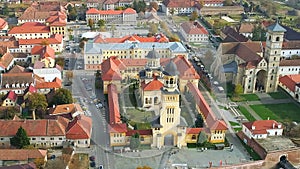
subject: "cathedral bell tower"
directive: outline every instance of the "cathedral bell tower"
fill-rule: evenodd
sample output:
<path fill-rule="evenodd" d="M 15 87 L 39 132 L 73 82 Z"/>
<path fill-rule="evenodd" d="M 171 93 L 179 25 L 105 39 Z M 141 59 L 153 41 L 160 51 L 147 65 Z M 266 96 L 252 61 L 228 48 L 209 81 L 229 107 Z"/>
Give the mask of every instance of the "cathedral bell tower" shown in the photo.
<path fill-rule="evenodd" d="M 267 28 L 267 34 L 265 54 L 264 55 L 267 62 L 266 82 L 265 91 L 266 92 L 273 92 L 277 91 L 278 82 L 279 74 L 279 65 L 281 56 L 281 52 L 284 34 L 286 31 L 277 21 L 275 24 L 271 25 Z"/>

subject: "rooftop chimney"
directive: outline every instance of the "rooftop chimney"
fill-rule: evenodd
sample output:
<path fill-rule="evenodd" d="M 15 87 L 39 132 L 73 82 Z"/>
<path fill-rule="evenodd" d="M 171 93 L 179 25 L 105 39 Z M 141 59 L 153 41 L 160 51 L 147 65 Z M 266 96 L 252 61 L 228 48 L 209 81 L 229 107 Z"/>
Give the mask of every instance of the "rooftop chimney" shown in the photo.
<path fill-rule="evenodd" d="M 255 130 L 255 126 L 253 124 L 252 126 L 252 130 Z"/>
<path fill-rule="evenodd" d="M 69 111 L 69 107 L 66 107 L 66 110 Z"/>

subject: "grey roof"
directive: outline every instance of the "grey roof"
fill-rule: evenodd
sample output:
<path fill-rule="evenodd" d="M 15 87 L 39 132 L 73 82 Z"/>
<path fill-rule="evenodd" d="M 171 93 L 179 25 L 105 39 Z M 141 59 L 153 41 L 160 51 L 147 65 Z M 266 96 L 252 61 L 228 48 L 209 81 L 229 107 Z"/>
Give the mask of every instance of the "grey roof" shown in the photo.
<path fill-rule="evenodd" d="M 109 43 L 105 44 L 88 42 L 85 45 L 84 49 L 84 53 L 87 54 L 91 54 L 102 53 L 102 50 L 126 50 L 135 48 L 138 49 L 150 50 L 154 48 L 153 47 L 154 45 L 156 50 L 165 49 L 170 49 L 172 53 L 187 53 L 187 51 L 183 45 L 179 42 L 173 42 L 163 43 L 155 42 L 135 43 Z"/>
<path fill-rule="evenodd" d="M 180 124 L 176 125 L 179 127 L 187 127 L 188 125 L 184 117 L 180 116 Z"/>
<path fill-rule="evenodd" d="M 168 75 L 169 76 L 175 76 L 179 75 L 179 72 L 176 65 L 173 60 L 170 60 L 170 61 L 166 66 L 164 70 L 164 74 Z"/>
<path fill-rule="evenodd" d="M 277 21 L 276 23 L 271 25 L 268 27 L 267 26 L 268 30 L 270 30 L 274 32 L 286 32 L 286 29 L 281 26 Z"/>
<path fill-rule="evenodd" d="M 153 46 L 153 50 L 149 51 L 146 57 L 147 58 L 152 59 L 156 59 L 160 58 L 160 56 L 158 52 L 154 49 L 154 48 Z"/>
<path fill-rule="evenodd" d="M 237 71 L 237 67 L 238 69 L 237 64 L 235 61 L 233 61 L 227 64 L 224 64 L 223 67 L 224 70 L 222 71 L 225 73 L 235 73 L 236 75 Z"/>
<path fill-rule="evenodd" d="M 159 115 L 155 117 L 154 117 L 152 121 L 150 123 L 152 128 L 162 128 L 163 127 L 160 123 L 160 116 Z"/>

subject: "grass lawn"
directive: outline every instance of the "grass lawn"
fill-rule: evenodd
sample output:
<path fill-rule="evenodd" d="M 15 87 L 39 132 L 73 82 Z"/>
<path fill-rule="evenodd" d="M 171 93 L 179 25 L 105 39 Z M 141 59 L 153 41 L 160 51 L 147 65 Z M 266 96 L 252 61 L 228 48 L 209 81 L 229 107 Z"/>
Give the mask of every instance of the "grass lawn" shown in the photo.
<path fill-rule="evenodd" d="M 172 20 L 176 23 L 182 23 L 188 21 L 189 21 L 189 17 L 187 16 L 172 16 Z"/>
<path fill-rule="evenodd" d="M 84 154 L 80 153 L 78 154 L 74 154 L 73 158 L 71 160 L 69 167 L 71 169 L 85 169 L 89 168 L 89 159 L 88 154 Z"/>
<path fill-rule="evenodd" d="M 248 111 L 245 107 L 241 106 L 238 107 L 240 111 L 248 120 L 249 121 L 255 121 L 256 120 Z"/>
<path fill-rule="evenodd" d="M 126 109 L 127 117 L 132 121 L 134 121 L 140 123 L 149 122 L 154 116 L 154 112 L 145 111 L 137 110 L 139 109 L 135 109 L 129 108 L 131 109 Z"/>
<path fill-rule="evenodd" d="M 283 121 L 285 119 L 291 120 L 293 121 L 300 122 L 299 106 L 293 103 L 283 103 L 281 104 L 275 104 L 263 105 L 265 104 L 257 105 L 251 105 L 250 107 L 263 119 L 268 119 L 268 117 L 271 119 L 279 121 Z"/>
<path fill-rule="evenodd" d="M 238 137 L 240 141 L 245 148 L 252 158 L 254 160 L 261 160 L 260 156 L 249 146 L 247 145 Z"/>
<path fill-rule="evenodd" d="M 240 96 L 246 99 L 244 100 L 251 101 L 256 101 L 260 100 L 258 96 L 255 94 L 245 94 Z"/>
<path fill-rule="evenodd" d="M 184 106 L 182 107 L 181 108 L 181 115 L 184 119 L 185 117 L 186 123 L 187 121 L 188 126 L 193 126 L 194 125 L 194 121 L 188 111 L 186 107 Z"/>
<path fill-rule="evenodd" d="M 230 121 L 229 122 L 231 126 L 240 126 L 240 124 L 236 122 Z"/>
<path fill-rule="evenodd" d="M 278 91 L 279 92 L 267 93 L 274 99 L 286 99 L 290 98 L 290 96 L 280 88 Z"/>
<path fill-rule="evenodd" d="M 135 130 L 140 130 L 151 129 L 151 124 L 147 122 L 143 123 L 140 122 L 130 121 L 129 124 L 134 127 Z"/>

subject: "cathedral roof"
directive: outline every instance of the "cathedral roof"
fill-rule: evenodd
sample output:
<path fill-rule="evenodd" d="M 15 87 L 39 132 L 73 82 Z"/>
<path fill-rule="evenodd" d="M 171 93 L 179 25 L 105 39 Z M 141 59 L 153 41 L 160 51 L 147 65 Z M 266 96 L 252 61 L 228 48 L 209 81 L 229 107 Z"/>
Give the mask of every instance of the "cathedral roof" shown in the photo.
<path fill-rule="evenodd" d="M 156 59 L 160 58 L 160 56 L 158 52 L 153 48 L 153 50 L 149 51 L 146 57 L 147 58 L 152 59 Z"/>
<path fill-rule="evenodd" d="M 167 75 L 171 76 L 175 76 L 179 75 L 179 72 L 176 65 L 173 60 L 170 60 L 170 61 L 166 66 L 164 70 L 164 73 Z"/>
<path fill-rule="evenodd" d="M 163 88 L 163 83 L 158 80 L 157 79 L 156 77 L 155 79 L 154 79 L 148 83 L 144 85 L 143 90 L 146 91 L 160 90 L 161 88 L 162 86 Z"/>

